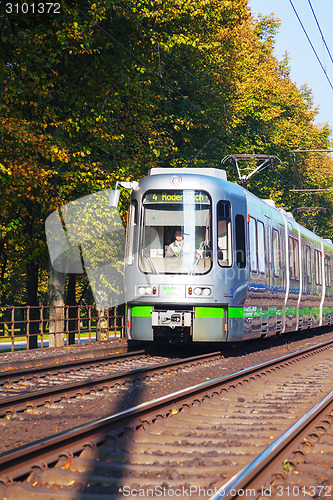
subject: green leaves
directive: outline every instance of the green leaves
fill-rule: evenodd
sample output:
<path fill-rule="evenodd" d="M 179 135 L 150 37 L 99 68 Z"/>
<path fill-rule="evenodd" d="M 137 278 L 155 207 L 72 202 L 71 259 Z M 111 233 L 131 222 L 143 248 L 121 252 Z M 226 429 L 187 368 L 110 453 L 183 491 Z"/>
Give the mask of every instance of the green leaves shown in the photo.
<path fill-rule="evenodd" d="M 0 283 L 0 289 L 24 273 L 32 256 L 41 260 L 40 276 L 45 276 L 47 257 L 44 236 L 44 221 L 50 212 L 76 198 L 114 186 L 117 179 L 139 179 L 155 166 L 220 166 L 221 160 L 226 154 L 255 152 L 277 154 L 284 162 L 284 166 L 266 170 L 260 177 L 254 177 L 250 186 L 260 196 L 273 197 L 289 209 L 304 201 L 304 197 L 292 195 L 289 191 L 295 180 L 301 185 L 331 184 L 331 158 L 326 158 L 327 167 L 324 179 L 317 175 L 316 161 L 308 156 L 298 159 L 295 168 L 290 149 L 321 149 L 330 146 L 330 129 L 316 126 L 311 93 L 307 87 L 297 88 L 289 78 L 288 57 L 278 62 L 273 55 L 274 38 L 280 22 L 270 16 L 253 18 L 245 0 L 200 0 L 130 1 L 103 0 L 99 2 L 62 3 L 62 15 L 48 16 L 3 17 L 1 31 L 1 102 L 2 110 L 0 152 L 2 160 L 0 166 L 1 214 L 0 266 L 6 267 L 6 282 Z M 124 195 L 121 210 L 124 218 L 128 201 Z M 236 172 L 229 167 L 228 178 L 236 180 Z M 3 300 L 15 300 L 8 293 Z M 323 231 L 329 232 L 327 219 Z"/>

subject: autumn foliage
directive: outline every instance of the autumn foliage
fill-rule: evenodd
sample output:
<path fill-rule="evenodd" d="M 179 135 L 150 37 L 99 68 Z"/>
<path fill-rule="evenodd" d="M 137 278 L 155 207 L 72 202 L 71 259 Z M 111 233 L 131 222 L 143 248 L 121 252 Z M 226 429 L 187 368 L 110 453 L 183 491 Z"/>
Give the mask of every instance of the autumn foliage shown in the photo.
<path fill-rule="evenodd" d="M 274 40 L 280 23 L 272 17 L 253 17 L 246 0 L 193 0 L 184 3 L 179 0 L 102 0 L 96 3 L 79 1 L 61 1 L 61 14 L 2 13 L 0 19 L 1 47 L 0 198 L 0 295 L 2 304 L 46 302 L 48 258 L 44 232 L 44 220 L 55 209 L 78 197 L 114 186 L 116 179 L 129 180 L 145 176 L 151 167 L 176 166 L 220 167 L 222 157 L 235 153 L 265 153 L 277 155 L 283 163 L 267 170 L 251 181 L 250 189 L 263 198 L 273 197 L 277 203 L 290 210 L 303 205 L 331 207 L 331 198 L 328 194 L 308 195 L 289 191 L 294 187 L 332 187 L 332 159 L 326 154 L 290 154 L 293 149 L 327 149 L 330 145 L 330 128 L 326 125 L 316 125 L 311 92 L 306 86 L 299 88 L 289 79 L 288 60 L 279 61 L 273 56 Z M 330 217 L 324 216 L 317 231 L 324 237 L 331 237 Z M 236 173 L 232 166 L 227 166 L 229 179 L 236 180 Z"/>

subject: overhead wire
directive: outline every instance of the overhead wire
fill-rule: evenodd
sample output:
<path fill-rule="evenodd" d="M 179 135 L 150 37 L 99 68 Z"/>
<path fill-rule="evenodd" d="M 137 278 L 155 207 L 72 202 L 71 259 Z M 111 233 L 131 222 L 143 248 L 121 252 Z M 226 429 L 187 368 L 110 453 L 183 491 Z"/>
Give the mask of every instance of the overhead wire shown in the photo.
<path fill-rule="evenodd" d="M 316 15 L 313 8 L 310 0 L 308 0 L 308 2 L 309 4 L 314 17 L 323 42 L 325 46 L 330 58 L 332 63 L 333 63 L 333 59 L 330 51 L 325 39 L 319 23 Z"/>
<path fill-rule="evenodd" d="M 327 79 L 332 90 L 333 90 L 333 86 L 331 81 L 316 51 L 306 30 L 298 14 L 296 9 L 293 4 L 292 0 L 289 0 L 290 3 L 302 28 L 311 47 L 323 71 Z"/>
<path fill-rule="evenodd" d="M 329 82 L 331 88 L 333 88 L 330 80 L 327 74 L 326 70 L 323 66 L 316 52 L 306 31 L 293 4 L 291 0 L 290 2 L 308 40 L 325 74 L 325 75 Z M 308 2 L 315 20 L 323 42 L 325 46 L 330 58 L 333 64 L 333 59 L 331 53 L 327 44 L 321 28 L 318 20 L 310 0 Z M 328 192 L 333 190 L 333 189 L 329 188 L 317 189 L 295 189 L 295 185 L 292 191 L 305 192 L 309 193 Z M 328 150 L 318 150 L 315 152 L 333 152 Z M 298 176 L 301 184 L 303 184 L 301 177 L 298 171 Z M 294 152 L 300 152 L 303 150 L 298 150 Z M 295 162 L 295 156 L 294 159 Z"/>

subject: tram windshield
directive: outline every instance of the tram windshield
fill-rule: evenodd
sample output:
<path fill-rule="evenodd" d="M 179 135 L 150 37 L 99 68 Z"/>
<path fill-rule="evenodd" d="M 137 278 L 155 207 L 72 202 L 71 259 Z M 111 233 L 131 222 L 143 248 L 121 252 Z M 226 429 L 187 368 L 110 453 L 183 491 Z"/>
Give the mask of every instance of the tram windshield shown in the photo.
<path fill-rule="evenodd" d="M 139 256 L 139 265 L 141 270 L 148 274 L 205 274 L 211 269 L 211 200 L 207 193 L 193 190 L 161 191 L 148 191 L 143 200 L 143 215 L 141 229 Z"/>

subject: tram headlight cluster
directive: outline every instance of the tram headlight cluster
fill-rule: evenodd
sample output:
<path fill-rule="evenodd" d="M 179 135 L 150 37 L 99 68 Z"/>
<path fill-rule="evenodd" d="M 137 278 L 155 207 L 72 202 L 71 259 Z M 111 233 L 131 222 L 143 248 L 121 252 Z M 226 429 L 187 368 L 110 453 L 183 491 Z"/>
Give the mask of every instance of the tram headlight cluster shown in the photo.
<path fill-rule="evenodd" d="M 148 286 L 140 286 L 138 289 L 139 296 L 140 295 L 156 295 L 157 291 L 157 289 L 156 287 Z"/>
<path fill-rule="evenodd" d="M 186 286 L 186 297 L 193 297 L 211 298 L 213 295 L 213 286 Z M 149 285 L 137 285 L 136 290 L 137 295 L 142 297 L 149 296 L 153 296 L 158 297 L 161 293 L 157 287 Z M 183 296 L 180 294 L 185 292 L 181 288 L 184 285 L 163 285 L 162 288 L 167 290 L 168 293 L 175 293 L 172 296 Z M 172 295 L 161 295 L 164 296 L 170 296 Z M 180 288 L 179 292 L 178 288 Z"/>
<path fill-rule="evenodd" d="M 209 296 L 211 294 L 211 290 L 209 288 L 205 288 L 197 287 L 194 290 L 194 294 L 197 295 Z"/>
<path fill-rule="evenodd" d="M 193 292 L 193 295 L 198 296 L 202 296 L 207 297 L 211 295 L 212 293 L 212 292 L 211 288 L 205 287 L 198 287 L 192 288 L 191 286 L 188 290 L 188 294 L 191 295 L 192 295 Z"/>

